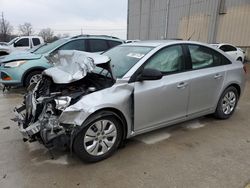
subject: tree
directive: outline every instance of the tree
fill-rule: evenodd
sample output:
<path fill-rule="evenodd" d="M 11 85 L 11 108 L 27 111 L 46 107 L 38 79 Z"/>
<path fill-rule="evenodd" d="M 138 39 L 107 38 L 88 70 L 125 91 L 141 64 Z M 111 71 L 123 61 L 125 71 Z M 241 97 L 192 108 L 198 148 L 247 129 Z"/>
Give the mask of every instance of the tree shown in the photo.
<path fill-rule="evenodd" d="M 44 28 L 46 29 L 42 29 L 39 33 L 38 35 L 42 37 L 44 37 L 42 38 L 46 41 L 44 42 L 50 42 L 54 41 L 54 37 L 55 39 L 54 34 L 54 33 L 52 29 L 50 28 Z"/>
<path fill-rule="evenodd" d="M 8 42 L 6 41 L 8 41 L 11 34 L 13 30 L 13 28 L 7 20 L 5 20 L 3 12 L 2 13 L 0 23 L 0 41 Z"/>
<path fill-rule="evenodd" d="M 21 34 L 21 35 L 28 36 L 32 35 L 34 32 L 33 33 L 33 28 L 31 24 L 32 23 L 24 23 L 23 25 L 19 25 L 19 30 Z"/>

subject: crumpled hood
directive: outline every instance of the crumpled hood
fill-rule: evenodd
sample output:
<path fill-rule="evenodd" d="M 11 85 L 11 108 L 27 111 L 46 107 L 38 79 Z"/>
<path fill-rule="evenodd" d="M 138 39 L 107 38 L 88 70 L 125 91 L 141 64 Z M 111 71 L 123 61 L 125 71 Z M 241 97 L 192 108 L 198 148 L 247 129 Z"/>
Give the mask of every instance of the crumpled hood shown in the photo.
<path fill-rule="evenodd" d="M 60 84 L 64 84 L 73 82 L 81 79 L 94 70 L 96 66 L 100 67 L 105 68 L 109 71 L 111 70 L 109 67 L 110 58 L 106 56 L 92 53 L 83 52 L 75 50 L 62 50 L 55 54 L 56 55 L 46 57 L 49 61 L 49 62 L 54 64 L 54 67 L 49 68 L 44 71 L 44 74 L 51 77 L 53 79 L 54 83 Z M 111 75 L 112 77 L 112 71 L 111 73 L 110 71 Z"/>
<path fill-rule="evenodd" d="M 12 52 L 11 54 L 4 56 L 0 58 L 0 63 L 4 63 L 20 60 L 29 60 L 40 59 L 42 55 L 40 54 L 36 54 L 28 52 Z"/>

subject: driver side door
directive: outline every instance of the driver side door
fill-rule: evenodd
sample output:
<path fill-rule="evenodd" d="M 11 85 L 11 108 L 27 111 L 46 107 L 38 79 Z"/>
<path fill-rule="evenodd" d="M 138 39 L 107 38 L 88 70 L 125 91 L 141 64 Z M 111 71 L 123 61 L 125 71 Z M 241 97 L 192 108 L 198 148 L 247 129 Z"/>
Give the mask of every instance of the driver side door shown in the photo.
<path fill-rule="evenodd" d="M 166 123 L 180 119 L 185 118 L 187 111 L 188 100 L 189 92 L 189 79 L 185 75 L 185 59 L 183 51 L 183 47 L 180 45 L 176 45 L 168 47 L 162 49 L 155 54 L 143 65 L 144 69 L 149 68 L 158 70 L 162 72 L 163 76 L 160 80 L 152 80 L 136 81 L 134 88 L 134 130 L 139 132 L 148 129 L 154 129 L 158 127 L 164 126 Z"/>

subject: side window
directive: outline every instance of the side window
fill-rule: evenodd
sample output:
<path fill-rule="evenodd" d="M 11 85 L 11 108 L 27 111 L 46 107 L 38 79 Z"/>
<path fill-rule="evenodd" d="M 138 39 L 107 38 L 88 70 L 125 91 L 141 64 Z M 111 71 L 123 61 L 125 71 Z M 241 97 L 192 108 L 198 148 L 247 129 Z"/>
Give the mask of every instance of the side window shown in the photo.
<path fill-rule="evenodd" d="M 149 59 L 144 68 L 146 68 L 155 69 L 160 71 L 164 74 L 174 73 L 176 72 L 180 72 L 185 69 L 184 68 L 185 65 L 183 51 L 182 52 L 182 48 L 180 45 L 176 45 L 174 46 L 168 47 L 161 50 L 159 52 Z"/>
<path fill-rule="evenodd" d="M 230 64 L 230 61 L 222 55 L 219 53 L 213 50 L 203 46 L 197 45 L 188 45 L 188 46 L 190 53 L 192 64 L 192 69 L 196 70 L 197 69 L 207 68 L 216 66 Z"/>
<path fill-rule="evenodd" d="M 236 51 L 238 50 L 234 47 L 230 45 L 223 45 L 219 48 L 223 51 L 226 52 L 232 51 Z"/>
<path fill-rule="evenodd" d="M 85 42 L 85 40 L 73 40 L 75 41 L 71 41 L 65 44 L 58 49 L 59 50 L 73 50 L 86 51 Z"/>
<path fill-rule="evenodd" d="M 109 48 L 106 40 L 98 39 L 90 39 L 88 40 L 89 42 L 89 48 L 90 52 L 100 52 L 108 50 Z"/>
<path fill-rule="evenodd" d="M 23 38 L 21 39 L 16 42 L 15 43 L 15 47 L 29 47 L 29 39 L 27 38 Z"/>
<path fill-rule="evenodd" d="M 39 38 L 32 38 L 33 45 L 36 46 L 40 44 L 40 42 Z"/>
<path fill-rule="evenodd" d="M 109 40 L 108 43 L 110 48 L 114 47 L 118 45 L 122 44 L 122 42 Z"/>

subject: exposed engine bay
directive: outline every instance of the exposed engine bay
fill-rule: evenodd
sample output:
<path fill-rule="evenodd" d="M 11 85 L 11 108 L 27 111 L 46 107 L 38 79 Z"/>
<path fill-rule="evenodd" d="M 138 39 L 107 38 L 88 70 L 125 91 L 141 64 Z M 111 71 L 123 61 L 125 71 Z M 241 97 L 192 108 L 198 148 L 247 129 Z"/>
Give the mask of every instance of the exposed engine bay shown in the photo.
<path fill-rule="evenodd" d="M 45 145 L 47 148 L 56 147 L 70 147 L 73 135 L 77 128 L 77 126 L 73 124 L 61 124 L 58 120 L 63 110 L 79 101 L 84 96 L 89 94 L 112 86 L 114 82 L 111 71 L 109 68 L 109 59 L 105 56 L 74 51 L 58 53 L 57 63 L 54 63 L 54 67 L 48 69 L 43 72 L 42 79 L 36 84 L 30 86 L 27 93 L 24 97 L 24 101 L 22 106 L 14 109 L 14 111 L 16 116 L 15 121 L 17 120 L 20 131 L 23 135 L 25 141 L 38 141 Z M 64 83 L 58 83 L 57 81 L 60 76 L 64 78 Z M 68 76 L 65 80 L 65 74 L 73 75 L 72 77 Z"/>

